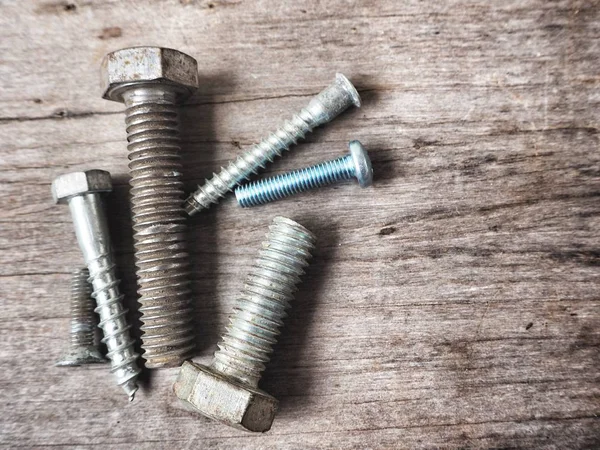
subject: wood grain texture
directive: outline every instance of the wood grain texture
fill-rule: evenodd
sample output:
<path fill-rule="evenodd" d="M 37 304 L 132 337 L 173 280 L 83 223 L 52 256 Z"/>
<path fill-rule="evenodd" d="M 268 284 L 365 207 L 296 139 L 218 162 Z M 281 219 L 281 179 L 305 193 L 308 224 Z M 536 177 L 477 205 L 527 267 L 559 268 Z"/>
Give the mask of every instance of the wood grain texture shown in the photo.
<path fill-rule="evenodd" d="M 8 447 L 185 448 L 600 448 L 600 245 L 600 165 L 598 113 L 600 109 L 600 2 L 591 0 L 423 1 L 310 1 L 159 0 L 147 1 L 51 0 L 22 2 L 0 1 L 0 296 L 3 308 L 0 317 L 0 445 Z M 98 67 L 105 52 L 141 43 L 170 46 L 198 58 L 202 88 L 181 111 L 187 190 L 280 124 L 341 71 L 357 84 L 364 107 L 347 112 L 269 168 L 271 174 L 342 155 L 350 139 L 360 139 L 371 153 L 375 172 L 375 187 L 363 190 L 352 184 L 338 185 L 251 210 L 238 209 L 232 198 L 189 221 L 198 327 L 199 361 L 208 362 L 268 224 L 274 215 L 287 215 L 319 235 L 318 253 L 303 283 L 261 387 L 280 399 L 281 407 L 271 432 L 252 436 L 184 411 L 170 390 L 177 370 L 145 372 L 142 390 L 130 405 L 104 366 L 69 370 L 53 367 L 68 339 L 68 283 L 70 270 L 81 262 L 66 208 L 52 205 L 49 187 L 54 176 L 70 171 L 96 167 L 111 171 L 118 185 L 107 203 L 131 319 L 139 330 L 129 214 L 123 106 L 100 99 Z"/>

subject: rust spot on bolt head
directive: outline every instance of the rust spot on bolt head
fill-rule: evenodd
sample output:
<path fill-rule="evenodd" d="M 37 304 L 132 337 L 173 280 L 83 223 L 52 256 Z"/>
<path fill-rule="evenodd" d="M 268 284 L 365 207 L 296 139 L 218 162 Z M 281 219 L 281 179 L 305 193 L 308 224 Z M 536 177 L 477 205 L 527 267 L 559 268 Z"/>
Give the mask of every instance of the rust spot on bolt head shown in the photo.
<path fill-rule="evenodd" d="M 198 72 L 196 60 L 188 55 L 173 49 L 158 47 L 133 47 L 115 51 L 105 56 L 101 68 L 101 84 L 103 97 L 110 100 L 122 102 L 122 90 L 133 83 L 166 84 L 177 87 L 182 97 L 186 97 L 192 94 L 198 87 Z"/>

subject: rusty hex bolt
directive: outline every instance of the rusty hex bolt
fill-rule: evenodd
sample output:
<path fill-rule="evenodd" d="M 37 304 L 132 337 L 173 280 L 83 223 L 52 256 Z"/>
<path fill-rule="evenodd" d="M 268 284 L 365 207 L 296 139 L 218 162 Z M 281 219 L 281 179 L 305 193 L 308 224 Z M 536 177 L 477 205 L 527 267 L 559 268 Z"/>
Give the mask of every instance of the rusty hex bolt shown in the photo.
<path fill-rule="evenodd" d="M 210 366 L 205 366 L 188 361 L 184 362 L 174 387 L 175 393 L 185 406 L 208 417 L 247 431 L 264 432 L 270 429 L 278 404 L 276 399 L 258 388 L 259 379 L 268 361 L 290 302 L 314 248 L 315 236 L 300 224 L 282 217 L 275 217 L 265 241 L 246 281 L 244 290 L 230 319 L 229 325 Z"/>
<path fill-rule="evenodd" d="M 119 50 L 107 55 L 102 62 L 102 86 L 104 99 L 125 103 L 128 141 L 132 212 L 140 310 L 142 314 L 142 347 L 147 368 L 171 367 L 179 365 L 192 354 L 195 345 L 193 332 L 189 265 L 185 239 L 186 226 L 182 204 L 183 196 L 181 177 L 180 146 L 177 105 L 189 97 L 198 87 L 197 63 L 195 59 L 176 50 L 157 47 L 136 47 Z"/>

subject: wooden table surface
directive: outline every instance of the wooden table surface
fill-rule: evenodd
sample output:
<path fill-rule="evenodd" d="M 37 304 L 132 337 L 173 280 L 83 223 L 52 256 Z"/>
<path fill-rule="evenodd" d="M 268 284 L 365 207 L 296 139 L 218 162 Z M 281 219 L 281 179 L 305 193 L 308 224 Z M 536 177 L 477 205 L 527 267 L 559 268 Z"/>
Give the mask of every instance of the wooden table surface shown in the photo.
<path fill-rule="evenodd" d="M 600 154 L 599 150 L 600 64 L 600 2 L 579 0 L 435 1 L 296 1 L 174 0 L 132 1 L 68 0 L 0 1 L 0 202 L 0 339 L 0 444 L 7 447 L 184 448 L 600 448 L 600 275 Z M 372 155 L 376 184 L 362 191 L 355 183 L 340 184 L 255 209 L 241 210 L 232 197 L 189 221 L 194 298 L 197 309 L 198 362 L 208 362 L 268 225 L 275 215 L 291 216 L 319 236 L 318 251 L 297 296 L 260 387 L 279 398 L 281 407 L 270 432 L 250 435 L 185 411 L 170 390 L 178 369 L 145 371 L 139 396 L 130 405 L 106 367 L 62 369 L 53 365 L 68 343 L 69 272 L 82 263 L 67 208 L 51 203 L 50 182 L 60 173 L 95 168 L 110 170 L 117 186 L 107 205 L 134 333 L 139 335 L 128 199 L 128 181 L 123 106 L 100 99 L 99 64 L 106 52 L 132 45 L 158 45 L 176 48 L 198 58 L 201 83 L 199 91 L 181 110 L 185 183 L 187 191 L 287 119 L 342 71 L 357 85 L 364 103 L 321 128 L 267 169 L 271 174 L 344 155 L 349 139 L 360 139 Z"/>

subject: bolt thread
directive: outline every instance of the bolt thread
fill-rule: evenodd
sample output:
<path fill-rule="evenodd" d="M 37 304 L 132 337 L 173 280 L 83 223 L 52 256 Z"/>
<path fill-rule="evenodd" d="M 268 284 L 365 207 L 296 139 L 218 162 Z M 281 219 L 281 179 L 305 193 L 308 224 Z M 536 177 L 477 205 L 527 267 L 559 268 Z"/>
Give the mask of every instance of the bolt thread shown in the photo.
<path fill-rule="evenodd" d="M 89 273 L 87 269 L 82 268 L 74 271 L 71 281 L 71 302 L 70 343 L 72 348 L 81 347 L 93 347 L 95 340 L 96 319 L 94 311 L 95 305 L 92 296 L 92 286 L 88 283 Z"/>
<path fill-rule="evenodd" d="M 271 353 L 290 302 L 314 248 L 316 238 L 310 231 L 294 221 L 281 217 L 275 217 L 257 258 L 246 280 L 245 287 L 232 316 L 226 333 L 219 344 L 219 350 L 215 353 L 212 368 L 240 382 L 256 387 Z"/>
<path fill-rule="evenodd" d="M 300 113 L 293 116 L 291 120 L 286 121 L 283 126 L 229 164 L 226 168 L 222 167 L 218 174 L 214 173 L 212 179 L 207 179 L 203 185 L 198 186 L 197 190 L 187 198 L 185 208 L 186 212 L 191 215 L 203 209 L 209 208 L 212 203 L 216 203 L 228 192 L 241 182 L 257 172 L 278 157 L 293 144 L 302 139 L 319 124 L 311 113 L 306 109 L 302 109 Z"/>
<path fill-rule="evenodd" d="M 243 207 L 249 207 L 267 203 L 302 192 L 319 187 L 335 183 L 341 180 L 352 179 L 355 175 L 355 170 L 351 155 L 340 158 L 273 177 L 242 185 L 234 191 L 238 202 Z"/>
<path fill-rule="evenodd" d="M 108 351 L 107 355 L 111 361 L 111 372 L 116 377 L 117 383 L 125 390 L 131 402 L 137 389 L 136 379 L 141 371 L 137 365 L 136 361 L 139 355 L 134 351 L 134 342 L 129 333 L 130 327 L 126 320 L 127 309 L 123 307 L 123 296 L 118 289 L 119 281 L 115 274 L 115 265 L 110 255 L 106 253 L 88 262 L 89 276 L 89 282 L 94 286 L 92 296 L 96 301 L 97 306 L 95 311 L 100 317 L 99 327 L 103 330 L 104 336 L 102 342 L 106 344 Z"/>
<path fill-rule="evenodd" d="M 148 368 L 177 366 L 190 356 L 195 346 L 193 332 L 189 265 L 185 239 L 186 227 L 184 213 L 181 203 L 183 196 L 181 177 L 180 142 L 175 95 L 158 88 L 152 89 L 147 88 L 133 91 L 126 99 L 126 119 L 128 138 L 131 195 L 139 300 L 141 307 L 144 357 Z"/>

